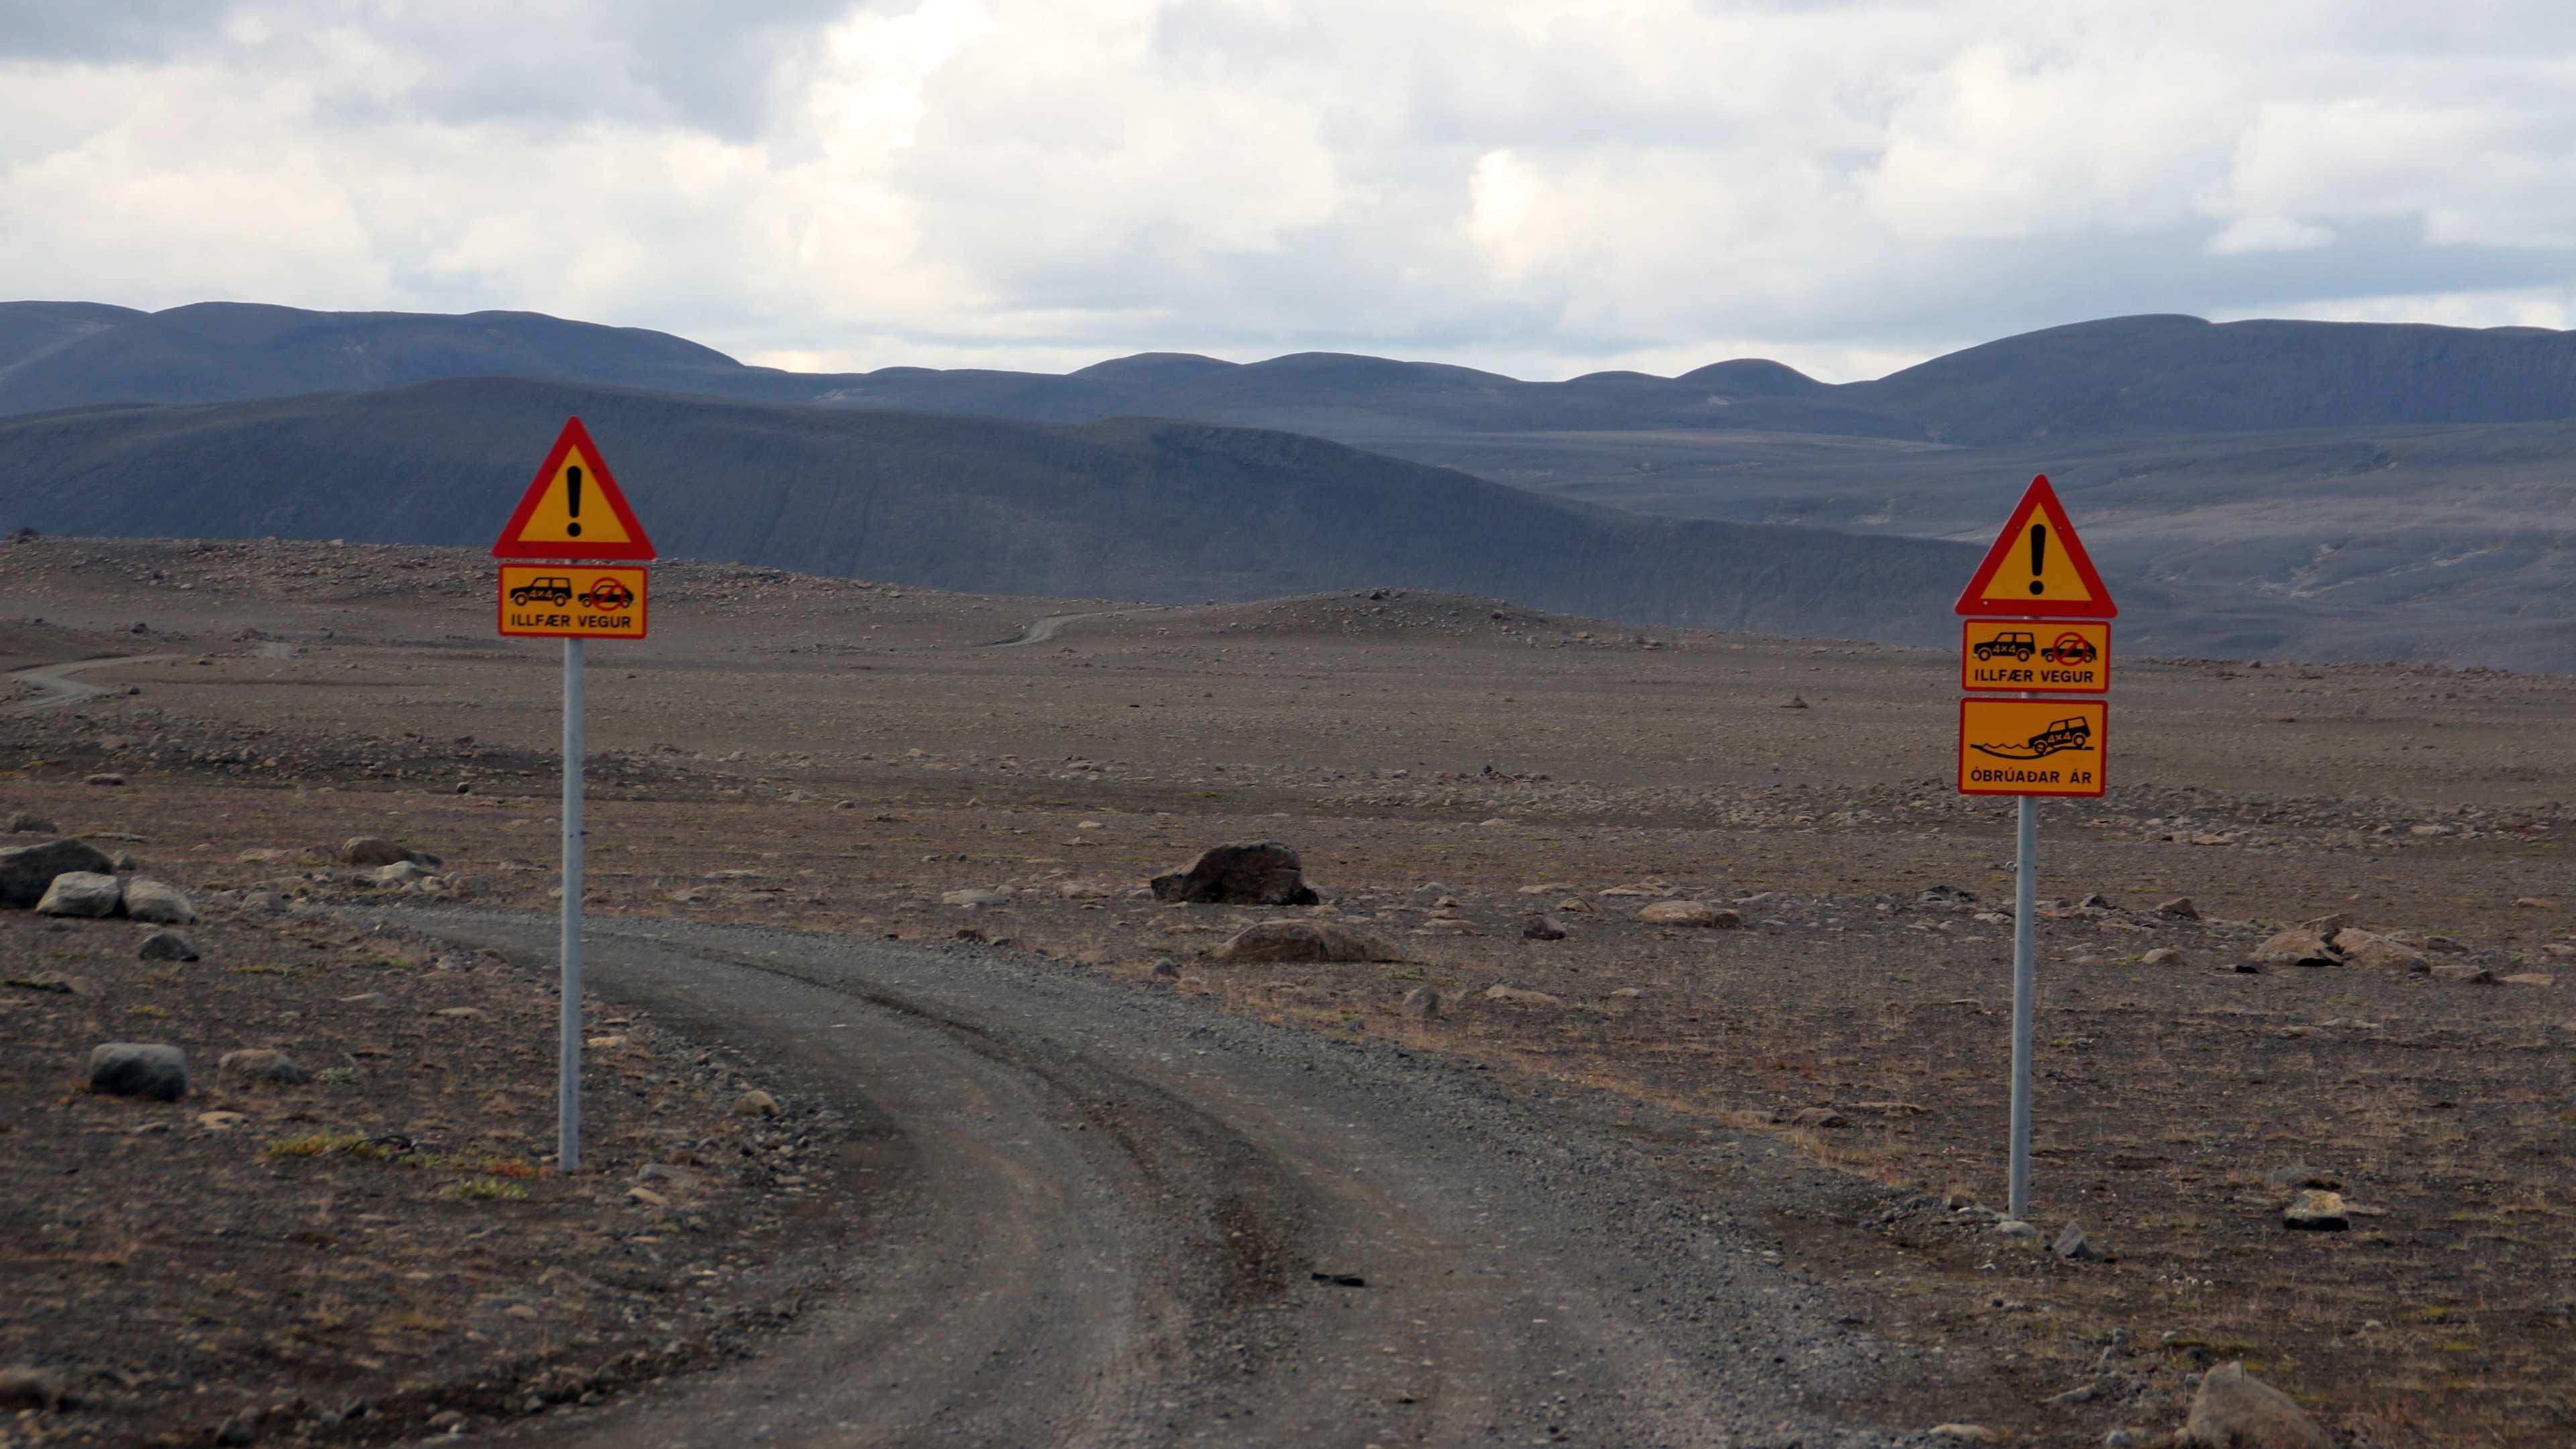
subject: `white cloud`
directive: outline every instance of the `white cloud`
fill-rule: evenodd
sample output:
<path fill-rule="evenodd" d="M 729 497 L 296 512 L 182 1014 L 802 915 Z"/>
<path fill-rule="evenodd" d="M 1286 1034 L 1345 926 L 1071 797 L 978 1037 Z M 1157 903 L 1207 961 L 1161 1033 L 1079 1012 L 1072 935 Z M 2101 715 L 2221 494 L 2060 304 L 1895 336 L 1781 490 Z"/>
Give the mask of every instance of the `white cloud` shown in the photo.
<path fill-rule="evenodd" d="M 1752 351 L 1840 377 L 2010 331 L 2111 313 L 2544 315 L 2576 269 L 2575 7 L 2535 0 L 2439 8 L 2376 0 L 2098 7 L 2023 0 L 804 0 L 750 7 L 699 0 L 471 0 L 420 8 L 344 0 L 101 0 L 73 11 L 0 2 L 0 273 L 13 293 L 159 306 L 219 296 L 329 307 L 521 307 L 678 331 L 754 360 L 1055 367 L 1149 347 L 1249 358 L 1307 348 L 1378 351 L 1553 377 L 1622 366 L 1666 373 Z"/>

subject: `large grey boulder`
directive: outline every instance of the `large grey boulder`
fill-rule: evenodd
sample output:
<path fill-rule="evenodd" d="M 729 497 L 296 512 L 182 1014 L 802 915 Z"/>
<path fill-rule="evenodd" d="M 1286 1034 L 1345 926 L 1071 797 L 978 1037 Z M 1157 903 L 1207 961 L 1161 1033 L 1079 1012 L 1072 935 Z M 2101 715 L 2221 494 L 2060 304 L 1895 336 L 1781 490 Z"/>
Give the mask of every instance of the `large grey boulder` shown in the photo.
<path fill-rule="evenodd" d="M 2206 1374 L 2174 1444 L 2191 1449 L 2333 1449 L 2332 1441 L 2323 1428 L 2284 1393 L 2248 1375 L 2241 1360 L 2214 1368 Z"/>
<path fill-rule="evenodd" d="M 128 918 L 155 924 L 180 925 L 192 923 L 198 918 L 187 896 L 177 888 L 157 880 L 139 877 L 128 880 L 124 886 L 124 908 Z"/>
<path fill-rule="evenodd" d="M 1319 897 L 1303 880 L 1301 859 L 1293 849 L 1278 841 L 1226 844 L 1207 850 L 1185 869 L 1155 877 L 1150 884 L 1156 899 L 1178 902 L 1277 906 L 1317 904 Z"/>
<path fill-rule="evenodd" d="M 117 914 L 122 904 L 123 884 L 115 875 L 74 871 L 55 876 L 35 908 L 41 914 L 67 917 L 102 918 Z"/>
<path fill-rule="evenodd" d="M 175 1046 L 164 1044 L 108 1043 L 94 1047 L 89 1059 L 91 1092 L 175 1102 L 186 1093 L 189 1084 L 185 1053 Z"/>
<path fill-rule="evenodd" d="M 113 875 L 113 859 L 79 840 L 65 838 L 34 845 L 0 849 L 0 906 L 22 909 L 38 904 L 55 877 L 70 871 Z"/>

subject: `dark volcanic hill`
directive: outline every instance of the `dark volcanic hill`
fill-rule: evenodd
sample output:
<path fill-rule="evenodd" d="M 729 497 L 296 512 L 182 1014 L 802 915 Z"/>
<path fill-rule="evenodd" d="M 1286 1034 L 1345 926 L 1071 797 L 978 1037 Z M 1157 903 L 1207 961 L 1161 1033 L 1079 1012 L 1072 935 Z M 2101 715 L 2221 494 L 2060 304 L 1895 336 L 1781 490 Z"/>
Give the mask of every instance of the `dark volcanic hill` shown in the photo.
<path fill-rule="evenodd" d="M 488 379 L 441 382 L 376 392 L 214 405 L 90 409 L 0 421 L 0 524 L 76 534 L 230 537 L 277 535 L 428 544 L 487 545 L 568 413 L 582 414 L 662 552 L 985 592 L 1158 600 L 1240 599 L 1390 583 L 1495 596 L 1538 608 L 1655 623 L 1932 642 L 1950 633 L 1946 610 L 1975 555 L 1957 544 L 1646 516 L 1546 497 L 1297 435 L 1146 419 L 1067 426 L 730 402 L 558 383 Z"/>

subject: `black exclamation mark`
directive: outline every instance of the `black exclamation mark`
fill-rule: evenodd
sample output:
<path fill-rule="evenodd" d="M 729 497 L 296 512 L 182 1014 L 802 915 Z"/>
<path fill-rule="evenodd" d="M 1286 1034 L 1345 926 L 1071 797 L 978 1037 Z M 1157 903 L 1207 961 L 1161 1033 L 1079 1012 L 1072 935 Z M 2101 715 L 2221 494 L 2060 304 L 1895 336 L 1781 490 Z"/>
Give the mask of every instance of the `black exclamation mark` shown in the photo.
<path fill-rule="evenodd" d="M 2029 548 L 2032 577 L 2028 591 L 2035 596 L 2045 593 L 2046 585 L 2040 576 L 2043 572 L 2047 535 L 2045 525 L 2033 524 L 2029 533 L 2030 544 Z"/>
<path fill-rule="evenodd" d="M 567 537 L 579 537 L 582 531 L 578 519 L 581 510 L 582 470 L 578 465 L 566 468 L 568 514 L 572 520 L 566 524 Z M 2038 592 L 2038 586 L 2034 584 L 2034 592 Z"/>

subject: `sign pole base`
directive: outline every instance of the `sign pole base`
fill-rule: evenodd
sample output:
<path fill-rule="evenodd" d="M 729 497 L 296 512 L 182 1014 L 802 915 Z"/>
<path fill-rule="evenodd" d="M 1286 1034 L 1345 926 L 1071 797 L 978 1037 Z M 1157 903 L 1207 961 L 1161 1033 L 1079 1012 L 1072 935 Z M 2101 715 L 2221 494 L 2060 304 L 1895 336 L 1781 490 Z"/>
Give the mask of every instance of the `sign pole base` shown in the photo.
<path fill-rule="evenodd" d="M 2031 1124 L 2031 1065 L 2033 1041 L 2033 997 L 2035 993 L 2035 942 L 2037 857 L 2037 800 L 2025 795 L 2018 800 L 2017 872 L 2014 953 L 2008 1217 L 2027 1221 Z"/>
<path fill-rule="evenodd" d="M 580 1084 L 582 967 L 580 929 L 583 905 L 583 802 L 585 682 L 584 639 L 570 638 L 564 641 L 563 753 L 561 871 L 563 892 L 559 944 L 560 984 L 558 1162 L 560 1172 L 567 1174 L 580 1170 Z"/>

